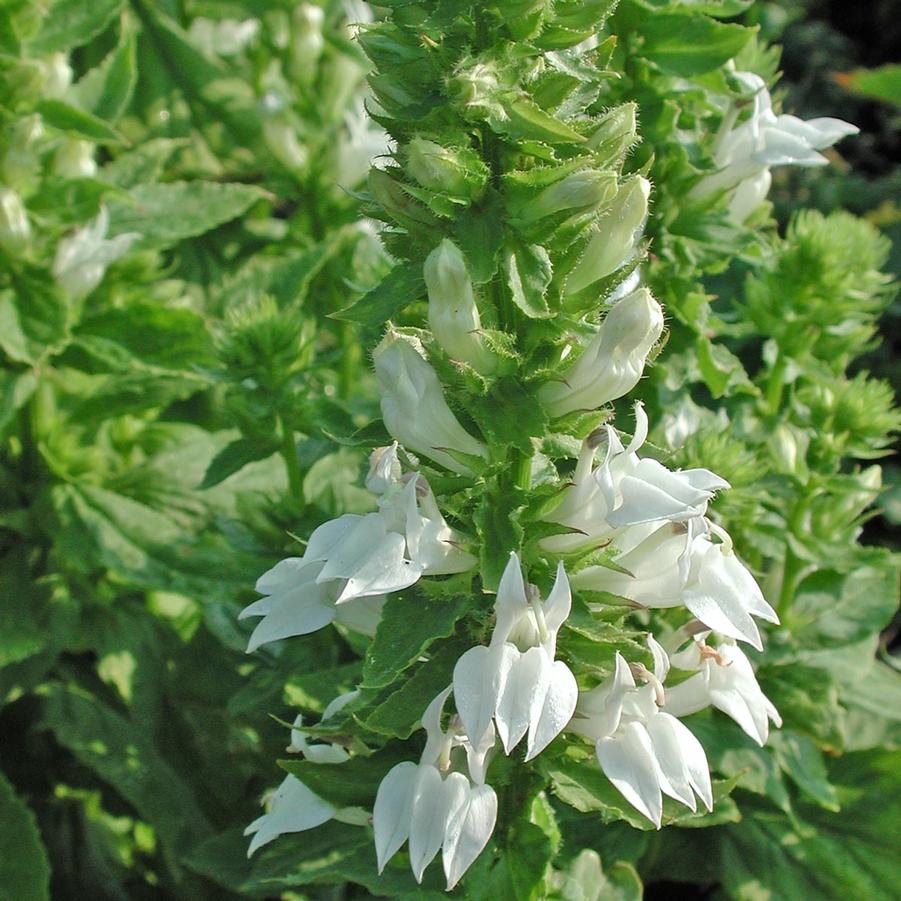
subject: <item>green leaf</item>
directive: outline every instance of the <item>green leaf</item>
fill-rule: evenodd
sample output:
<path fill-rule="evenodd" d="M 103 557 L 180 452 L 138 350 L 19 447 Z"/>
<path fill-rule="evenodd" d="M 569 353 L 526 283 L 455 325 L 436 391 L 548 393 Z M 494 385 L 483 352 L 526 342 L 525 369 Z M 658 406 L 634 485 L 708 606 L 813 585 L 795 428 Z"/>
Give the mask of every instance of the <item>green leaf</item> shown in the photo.
<path fill-rule="evenodd" d="M 508 119 L 492 121 L 492 128 L 500 133 L 516 140 L 534 140 L 552 144 L 561 143 L 580 144 L 585 142 L 585 138 L 559 119 L 543 110 L 530 100 L 524 97 L 507 104 Z"/>
<path fill-rule="evenodd" d="M 658 64 L 667 73 L 688 77 L 708 72 L 719 67 L 735 56 L 756 33 L 756 29 L 735 24 L 725 24 L 703 15 L 693 14 L 643 14 L 640 23 L 640 33 L 644 41 L 642 55 Z"/>
<path fill-rule="evenodd" d="M 241 438 L 231 442 L 220 451 L 216 455 L 209 465 L 199 487 L 204 490 L 219 484 L 230 476 L 242 469 L 246 464 L 267 458 L 277 451 L 280 443 L 275 439 L 253 438 Z"/>
<path fill-rule="evenodd" d="M 146 739 L 141 729 L 92 695 L 76 687 L 53 684 L 43 690 L 43 727 L 52 729 L 58 741 L 72 752 L 78 760 L 111 786 L 146 820 L 156 829 L 172 867 L 178 872 L 178 859 L 187 848 L 211 834 L 209 824 L 196 802 L 190 786 Z"/>
<path fill-rule="evenodd" d="M 503 571 L 508 562 L 510 553 L 521 548 L 524 532 L 520 517 L 525 507 L 526 493 L 519 489 L 504 490 L 498 487 L 495 491 L 483 493 L 473 519 L 479 537 L 480 555 L 480 570 L 485 591 L 496 591 Z"/>
<path fill-rule="evenodd" d="M 553 274 L 550 258 L 546 250 L 539 245 L 529 245 L 517 244 L 506 249 L 504 253 L 504 268 L 508 286 L 515 305 L 529 318 L 547 318 L 553 315 L 547 304 L 545 295 Z"/>
<path fill-rule="evenodd" d="M 0 372 L 0 435 L 13 422 L 17 413 L 32 397 L 37 387 L 37 378 L 32 370 L 18 373 L 4 370 Z M 0 310 L 2 310 L 2 299 L 0 299 Z"/>
<path fill-rule="evenodd" d="M 486 438 L 496 446 L 513 446 L 523 451 L 526 455 L 531 456 L 533 449 L 532 439 L 542 437 L 547 430 L 548 418 L 537 399 L 514 378 L 505 378 L 495 383 L 487 395 L 468 398 L 467 408 Z"/>
<path fill-rule="evenodd" d="M 419 665 L 405 684 L 374 709 L 365 721 L 366 728 L 384 735 L 404 739 L 411 735 L 429 703 L 452 681 L 454 666 L 466 647 L 456 642 L 451 642 L 444 645 L 428 660 Z"/>
<path fill-rule="evenodd" d="M 142 236 L 133 247 L 143 249 L 164 249 L 183 240 L 202 235 L 243 214 L 251 206 L 266 195 L 262 189 L 249 185 L 194 181 L 160 184 L 138 185 L 130 191 L 132 203 L 114 202 L 109 205 L 111 236 L 135 231 Z"/>
<path fill-rule="evenodd" d="M 803 580 L 789 614 L 790 629 L 803 645 L 817 647 L 834 647 L 858 642 L 883 629 L 891 620 L 897 608 L 900 558 L 886 549 L 870 548 L 860 550 L 855 567 L 850 573 L 844 574 L 831 570 L 820 570 Z"/>
<path fill-rule="evenodd" d="M 517 901 L 537 901 L 546 897 L 545 888 L 545 878 L 552 855 L 552 845 L 550 837 L 537 825 L 519 818 L 509 831 L 503 844 L 492 853 L 494 842 L 489 845 L 464 878 L 462 885 L 467 889 L 467 897 L 475 901 L 491 901 L 502 898 Z"/>
<path fill-rule="evenodd" d="M 107 56 L 100 65 L 92 69 L 73 86 L 72 95 L 81 107 L 98 118 L 114 123 L 126 110 L 132 98 L 137 78 L 136 51 L 136 42 L 133 34 L 124 31 L 119 46 Z"/>
<path fill-rule="evenodd" d="M 41 29 L 28 42 L 28 48 L 31 55 L 44 55 L 81 46 L 103 31 L 125 4 L 124 0 L 56 0 L 49 9 L 43 10 Z"/>
<path fill-rule="evenodd" d="M 788 729 L 782 729 L 773 731 L 768 743 L 773 750 L 782 769 L 807 796 L 828 810 L 839 811 L 839 805 L 834 788 L 829 784 L 826 768 L 822 754 L 812 740 L 808 737 Z"/>
<path fill-rule="evenodd" d="M 125 142 L 124 137 L 105 121 L 97 116 L 57 99 L 44 99 L 37 104 L 36 108 L 47 124 L 69 134 L 103 144 L 121 144 Z"/>
<path fill-rule="evenodd" d="M 45 278 L 33 278 L 30 274 L 23 277 L 17 284 L 18 291 L 7 290 L 0 293 L 0 346 L 9 358 L 17 362 L 33 365 L 38 363 L 60 351 L 68 338 L 69 312 L 64 298 L 53 283 Z"/>
<path fill-rule="evenodd" d="M 696 343 L 698 368 L 703 379 L 714 398 L 718 399 L 740 388 L 751 391 L 755 390 L 740 360 L 722 344 L 716 343 L 704 336 L 698 336 Z"/>
<path fill-rule="evenodd" d="M 621 861 L 604 870 L 601 864 L 601 858 L 595 850 L 584 849 L 575 857 L 566 870 L 556 875 L 554 882 L 557 889 L 549 896 L 554 901 L 641 901 L 644 893 L 640 878 L 632 865 Z"/>
<path fill-rule="evenodd" d="M 386 603 L 374 638 L 367 652 L 363 669 L 363 688 L 383 688 L 393 683 L 401 673 L 418 660 L 435 640 L 451 636 L 458 621 L 467 613 L 474 600 L 467 592 L 452 598 L 433 598 L 414 588 L 390 595 Z"/>
<path fill-rule="evenodd" d="M 349 307 L 330 314 L 330 318 L 358 323 L 367 326 L 382 326 L 397 315 L 405 307 L 424 296 L 425 288 L 421 265 L 416 263 L 405 263 L 397 266 L 375 287 Z"/>
<path fill-rule="evenodd" d="M 843 87 L 855 94 L 895 105 L 901 105 L 901 64 L 893 63 L 887 63 L 872 69 L 859 68 L 849 73 L 845 73 L 834 76 L 836 81 Z"/>
<path fill-rule="evenodd" d="M 42 842 L 34 814 L 16 795 L 14 788 L 0 771 L 0 901 L 49 901 L 50 868 L 47 853 Z"/>

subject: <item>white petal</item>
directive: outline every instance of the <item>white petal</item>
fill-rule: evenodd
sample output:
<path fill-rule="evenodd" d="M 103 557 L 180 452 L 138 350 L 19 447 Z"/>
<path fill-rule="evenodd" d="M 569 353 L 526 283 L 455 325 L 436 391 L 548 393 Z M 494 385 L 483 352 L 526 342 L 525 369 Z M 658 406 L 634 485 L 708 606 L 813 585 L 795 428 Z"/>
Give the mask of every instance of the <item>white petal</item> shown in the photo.
<path fill-rule="evenodd" d="M 497 700 L 495 715 L 497 730 L 507 754 L 517 745 L 531 725 L 539 716 L 550 678 L 551 661 L 544 649 L 540 647 L 533 647 L 524 653 L 516 652 L 516 658 L 511 665 L 503 688 Z"/>
<path fill-rule="evenodd" d="M 555 635 L 569 615 L 571 608 L 571 588 L 562 561 L 558 565 L 554 584 L 548 597 L 543 606 L 543 610 L 548 630 Z"/>
<path fill-rule="evenodd" d="M 493 636 L 493 641 L 504 642 L 518 619 L 528 612 L 528 604 L 521 567 L 518 557 L 515 553 L 511 553 L 499 584 L 495 603 L 496 623 Z"/>
<path fill-rule="evenodd" d="M 335 618 L 335 607 L 324 588 L 308 582 L 296 589 L 264 599 L 251 606 L 259 610 L 265 601 L 266 614 L 251 634 L 246 653 L 251 653 L 263 644 L 284 638 L 313 633 L 329 623 Z"/>
<path fill-rule="evenodd" d="M 397 851 L 409 837 L 413 797 L 418 781 L 419 767 L 412 762 L 408 761 L 397 765 L 386 774 L 378 789 L 373 811 L 373 826 L 379 873 L 383 870 L 387 862 Z"/>
<path fill-rule="evenodd" d="M 647 644 L 653 658 L 654 674 L 658 681 L 662 683 L 665 681 L 670 667 L 670 662 L 665 650 L 656 640 L 653 635 L 649 632 L 647 636 Z"/>
<path fill-rule="evenodd" d="M 613 784 L 633 806 L 660 829 L 662 814 L 662 797 L 658 779 L 658 770 L 650 740 L 646 731 L 639 723 L 632 722 L 620 729 L 614 737 L 599 740 L 596 745 L 596 753 L 602 769 Z"/>
<path fill-rule="evenodd" d="M 472 788 L 469 801 L 457 814 L 453 821 L 448 824 L 448 831 L 443 850 L 443 864 L 446 877 L 448 891 L 454 888 L 458 881 L 483 850 L 493 832 L 497 815 L 497 797 L 493 789 L 486 785 L 480 785 Z"/>
<path fill-rule="evenodd" d="M 310 536 L 304 555 L 305 561 L 325 561 L 331 556 L 334 550 L 344 538 L 363 517 L 358 514 L 344 514 L 336 519 L 327 522 L 316 528 Z"/>
<path fill-rule="evenodd" d="M 532 721 L 529 731 L 526 761 L 533 759 L 564 729 L 572 717 L 578 700 L 578 689 L 574 676 L 563 661 L 555 661 L 551 670 L 548 690 L 538 719 Z"/>
<path fill-rule="evenodd" d="M 503 643 L 488 647 L 482 646 L 470 649 L 462 655 L 455 666 L 453 680 L 455 703 L 466 733 L 476 743 L 483 736 L 494 714 L 498 700 L 504 688 L 509 670 L 520 654 L 512 645 Z"/>
<path fill-rule="evenodd" d="M 294 587 L 297 583 L 310 580 L 315 576 L 316 572 L 310 573 L 315 563 L 299 557 L 290 557 L 280 561 L 257 580 L 255 590 L 262 594 L 270 595 Z"/>
<path fill-rule="evenodd" d="M 686 725 L 674 718 L 670 718 L 666 713 L 658 714 L 671 720 L 671 724 L 680 746 L 682 759 L 687 769 L 691 786 L 701 799 L 709 811 L 713 808 L 712 788 L 708 761 L 702 745 Z"/>
<path fill-rule="evenodd" d="M 348 603 L 342 603 L 336 606 L 336 621 L 354 632 L 371 637 L 375 635 L 386 599 L 385 595 L 374 595 L 354 599 Z"/>
<path fill-rule="evenodd" d="M 413 800 L 409 842 L 410 865 L 417 882 L 421 882 L 424 871 L 443 844 L 448 824 L 455 811 L 464 806 L 469 792 L 469 782 L 461 773 L 453 773 L 444 781 L 436 767 L 424 764 L 421 768 Z"/>
<path fill-rule="evenodd" d="M 248 858 L 259 848 L 282 834 L 304 831 L 321 825 L 334 816 L 335 808 L 312 792 L 296 777 L 288 775 L 271 797 L 269 811 L 250 824 L 245 830 L 244 835 L 254 835 L 247 852 Z"/>
<path fill-rule="evenodd" d="M 686 716 L 706 708 L 712 704 L 711 700 L 706 671 L 701 671 L 675 686 L 666 688 L 665 695 L 665 710 L 677 717 Z"/>

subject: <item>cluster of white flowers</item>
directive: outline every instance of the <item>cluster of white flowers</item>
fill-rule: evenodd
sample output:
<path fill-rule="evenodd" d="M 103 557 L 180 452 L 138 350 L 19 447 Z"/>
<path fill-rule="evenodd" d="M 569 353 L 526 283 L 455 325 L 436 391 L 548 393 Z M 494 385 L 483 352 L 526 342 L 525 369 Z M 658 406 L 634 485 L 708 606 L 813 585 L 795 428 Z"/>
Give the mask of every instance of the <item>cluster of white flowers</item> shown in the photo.
<path fill-rule="evenodd" d="M 417 882 L 440 850 L 449 890 L 488 844 L 495 826 L 499 799 L 485 778 L 492 753 L 510 754 L 525 740 L 525 761 L 532 760 L 565 730 L 593 741 L 599 766 L 624 797 L 659 829 L 665 795 L 692 809 L 714 806 L 711 776 L 704 748 L 680 718 L 712 705 L 731 717 L 760 744 L 779 715 L 762 692 L 738 641 L 763 646 L 755 618 L 778 622 L 750 572 L 735 555 L 729 535 L 707 518 L 708 503 L 729 483 L 706 469 L 675 471 L 640 451 L 646 446 L 648 419 L 639 403 L 632 438 L 626 445 L 613 425 L 605 425 L 585 439 L 573 475 L 544 519 L 560 530 L 539 542 L 542 553 L 572 558 L 606 549 L 604 562 L 576 569 L 571 580 L 561 561 L 547 597 L 527 581 L 519 555 L 512 551 L 496 592 L 493 629 L 488 643 L 470 648 L 456 662 L 451 683 L 422 713 L 427 742 L 418 763 L 404 761 L 389 771 L 378 789 L 372 819 L 379 871 L 406 842 Z M 376 512 L 339 517 L 313 531 L 303 556 L 282 561 L 257 582 L 263 597 L 241 615 L 261 617 L 248 648 L 338 622 L 371 634 L 385 594 L 410 587 L 422 577 L 471 571 L 478 562 L 445 519 L 425 475 L 401 466 L 414 452 L 459 476 L 474 478 L 492 461 L 490 448 L 467 430 L 452 410 L 420 336 L 391 327 L 373 355 L 383 419 L 396 443 L 374 451 L 366 484 L 376 499 Z M 635 388 L 664 329 L 663 312 L 634 267 L 648 209 L 650 183 L 637 175 L 616 188 L 589 170 L 537 198 L 538 216 L 575 206 L 570 191 L 581 184 L 604 209 L 594 238 L 569 272 L 563 293 L 572 295 L 633 263 L 631 275 L 608 297 L 606 315 L 583 345 L 570 348 L 560 378 L 539 386 L 535 397 L 551 418 L 598 409 Z M 571 587 L 614 595 L 639 608 L 685 608 L 688 622 L 660 642 L 647 633 L 652 669 L 616 653 L 608 679 L 582 692 L 568 664 L 557 657 L 558 636 L 572 610 Z M 485 376 L 497 373 L 502 355 L 482 327 L 478 299 L 462 251 L 446 238 L 426 257 L 424 274 L 433 344 L 455 364 Z M 276 793 L 270 813 L 253 824 L 254 848 L 279 831 L 297 831 L 338 816 L 353 821 L 358 812 L 337 811 L 290 776 Z M 322 761 L 340 764 L 349 752 L 329 746 Z M 314 758 L 300 731 L 293 745 Z M 672 663 L 683 679 L 665 687 Z M 455 710 L 442 724 L 443 711 L 452 696 Z"/>
<path fill-rule="evenodd" d="M 829 160 L 818 151 L 827 149 L 843 138 L 859 132 L 856 126 L 838 119 L 825 117 L 805 121 L 787 114 L 776 115 L 772 109 L 771 97 L 762 78 L 752 72 L 733 72 L 734 76 L 752 99 L 751 114 L 737 125 L 744 104 L 731 106 L 725 116 L 713 152 L 718 171 L 703 178 L 693 190 L 694 196 L 701 198 L 723 190 L 729 190 L 729 212 L 734 221 L 742 222 L 765 200 L 772 182 L 770 166 L 793 165 L 808 167 L 825 165 Z"/>

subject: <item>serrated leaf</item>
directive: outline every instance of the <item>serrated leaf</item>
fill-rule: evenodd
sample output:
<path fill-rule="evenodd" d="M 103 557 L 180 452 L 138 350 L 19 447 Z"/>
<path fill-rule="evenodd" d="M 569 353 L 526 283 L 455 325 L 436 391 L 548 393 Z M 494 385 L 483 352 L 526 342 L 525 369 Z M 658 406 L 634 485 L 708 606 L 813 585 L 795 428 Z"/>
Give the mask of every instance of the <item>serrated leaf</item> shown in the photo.
<path fill-rule="evenodd" d="M 26 276 L 17 285 L 18 291 L 7 290 L 0 293 L 0 347 L 9 358 L 17 362 L 34 365 L 63 349 L 68 337 L 69 311 L 65 299 L 52 283 L 47 280 Z"/>
<path fill-rule="evenodd" d="M 640 33 L 643 39 L 642 55 L 658 64 L 665 72 L 686 77 L 702 74 L 717 68 L 733 58 L 756 33 L 756 29 L 734 24 L 725 24 L 701 14 L 663 14 L 643 15 L 640 26 Z"/>
<path fill-rule="evenodd" d="M 349 307 L 330 314 L 330 318 L 358 323 L 367 326 L 379 326 L 385 324 L 399 313 L 403 308 L 424 296 L 425 288 L 421 265 L 413 263 L 405 263 L 397 266 L 378 285 Z"/>
<path fill-rule="evenodd" d="M 480 555 L 480 568 L 483 586 L 486 591 L 496 591 L 503 571 L 508 562 L 510 553 L 521 548 L 524 532 L 520 519 L 527 496 L 522 490 L 514 489 L 495 493 L 484 493 L 473 518 L 479 537 Z"/>
<path fill-rule="evenodd" d="M 139 185 L 130 190 L 131 203 L 114 202 L 109 204 L 110 221 L 109 232 L 111 236 L 134 231 L 141 236 L 133 247 L 139 249 L 164 249 L 186 239 L 200 236 L 240 216 L 251 206 L 266 195 L 262 189 L 249 185 L 194 181 Z"/>
<path fill-rule="evenodd" d="M 264 459 L 270 456 L 278 450 L 279 442 L 274 437 L 270 439 L 258 438 L 241 438 L 231 442 L 216 455 L 209 465 L 199 487 L 204 490 L 219 484 L 230 476 L 239 471 L 249 463 Z"/>
<path fill-rule="evenodd" d="M 84 75 L 72 89 L 72 96 L 83 109 L 103 120 L 114 122 L 124 113 L 130 103 L 137 79 L 136 50 L 136 42 L 133 34 L 123 31 L 120 43 L 100 64 Z"/>
<path fill-rule="evenodd" d="M 42 55 L 81 46 L 103 31 L 125 4 L 124 0 L 56 0 L 49 9 L 43 11 L 41 27 L 35 36 L 28 41 L 28 49 L 32 55 Z"/>
<path fill-rule="evenodd" d="M 457 622 L 473 604 L 474 599 L 463 593 L 452 599 L 428 597 L 415 587 L 409 590 L 390 595 L 386 603 L 374 638 L 367 651 L 363 669 L 363 688 L 382 688 L 392 684 L 399 675 L 408 668 L 438 639 L 450 636 L 453 632 Z"/>
<path fill-rule="evenodd" d="M 123 144 L 125 140 L 123 136 L 104 120 L 93 114 L 57 99 L 44 99 L 37 104 L 36 109 L 41 115 L 45 123 L 71 135 L 103 144 Z"/>
<path fill-rule="evenodd" d="M 34 814 L 23 801 L 18 798 L 12 785 L 0 770 L 0 901 L 49 901 L 50 868 L 47 853 L 42 842 Z"/>
<path fill-rule="evenodd" d="M 547 318 L 553 315 L 546 301 L 546 290 L 552 279 L 553 271 L 550 258 L 546 250 L 539 245 L 529 245 L 517 244 L 506 249 L 504 253 L 504 268 L 508 286 L 515 305 L 529 318 Z"/>

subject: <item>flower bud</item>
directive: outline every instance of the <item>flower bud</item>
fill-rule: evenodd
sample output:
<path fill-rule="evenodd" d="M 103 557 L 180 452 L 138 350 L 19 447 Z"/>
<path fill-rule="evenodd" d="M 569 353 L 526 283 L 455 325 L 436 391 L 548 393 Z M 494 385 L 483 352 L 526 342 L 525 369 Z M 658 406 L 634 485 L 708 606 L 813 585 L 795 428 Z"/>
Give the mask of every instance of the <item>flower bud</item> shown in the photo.
<path fill-rule="evenodd" d="M 573 365 L 564 373 L 561 381 L 547 384 L 540 389 L 539 398 L 550 415 L 561 416 L 576 410 L 592 410 L 626 394 L 633 389 L 641 377 L 648 355 L 662 333 L 664 322 L 662 309 L 646 288 L 640 288 L 613 306 L 593 338 Z"/>
<path fill-rule="evenodd" d="M 463 254 L 454 243 L 445 238 L 429 255 L 424 264 L 424 276 L 429 298 L 429 324 L 436 339 L 451 359 L 467 363 L 478 372 L 487 375 L 494 371 L 498 359 L 488 350 L 480 333 L 481 326 L 479 312 L 474 298 L 472 284 Z"/>
<path fill-rule="evenodd" d="M 499 87 L 497 75 L 493 67 L 485 63 L 480 62 L 462 70 L 453 78 L 450 84 L 451 93 L 455 100 L 463 105 L 464 112 L 473 114 L 477 117 L 493 114 L 506 115 L 497 98 Z"/>
<path fill-rule="evenodd" d="M 528 223 L 559 212 L 569 211 L 574 214 L 598 208 L 606 204 L 616 193 L 616 178 L 612 173 L 589 169 L 584 169 L 572 173 L 559 181 L 545 188 L 532 200 L 524 206 L 518 217 L 523 222 Z"/>
<path fill-rule="evenodd" d="M 18 193 L 10 188 L 1 187 L 0 192 L 0 246 L 11 255 L 20 252 L 27 243 L 30 237 L 30 227 L 25 207 Z"/>
<path fill-rule="evenodd" d="M 650 184 L 647 179 L 637 175 L 622 186 L 612 204 L 600 220 L 596 229 L 567 280 L 565 294 L 573 294 L 587 287 L 596 281 L 609 275 L 626 263 L 633 255 L 647 219 Z"/>
<path fill-rule="evenodd" d="M 316 73 L 317 64 L 324 48 L 324 39 L 322 31 L 324 12 L 321 7 L 305 3 L 296 7 L 292 13 L 291 72 L 293 77 L 304 82 L 310 82 Z"/>
<path fill-rule="evenodd" d="M 189 36 L 194 44 L 209 56 L 227 57 L 236 55 L 244 50 L 253 40 L 259 30 L 260 23 L 256 20 L 250 19 L 241 21 L 233 19 L 214 20 L 198 16 L 192 21 L 189 31 Z"/>
<path fill-rule="evenodd" d="M 43 80 L 43 93 L 47 98 L 56 99 L 63 97 L 72 83 L 73 71 L 69 64 L 67 55 L 58 51 L 41 61 Z"/>
<path fill-rule="evenodd" d="M 478 199 L 482 194 L 488 179 L 488 170 L 478 157 L 471 151 L 459 151 L 445 148 L 438 144 L 416 136 L 410 143 L 408 149 L 408 171 L 419 184 L 430 190 L 463 198 L 470 201 Z"/>
<path fill-rule="evenodd" d="M 52 167 L 54 174 L 64 178 L 91 178 L 97 173 L 97 165 L 94 159 L 94 146 L 92 142 L 78 139 L 66 139 L 55 152 Z"/>
<path fill-rule="evenodd" d="M 402 227 L 415 231 L 421 235 L 425 229 L 434 228 L 437 224 L 437 219 L 427 208 L 405 192 L 403 188 L 389 173 L 373 167 L 369 172 L 368 187 L 375 201 Z"/>
<path fill-rule="evenodd" d="M 460 474 L 473 475 L 472 470 L 452 453 L 487 459 L 487 448 L 465 431 L 448 406 L 436 373 L 426 360 L 419 339 L 395 332 L 392 328 L 374 352 L 375 371 L 381 392 L 381 409 L 387 430 L 404 446 L 433 460 Z"/>
<path fill-rule="evenodd" d="M 638 140 L 637 129 L 637 104 L 631 102 L 615 108 L 604 116 L 595 132 L 591 135 L 587 143 L 587 147 L 596 152 L 599 158 L 606 160 L 614 159 L 625 153 Z"/>
<path fill-rule="evenodd" d="M 266 145 L 275 158 L 291 172 L 298 172 L 304 170 L 308 161 L 308 151 L 301 143 L 289 115 L 285 112 L 278 112 L 263 120 L 263 134 Z M 264 107 L 269 103 L 268 96 L 264 100 Z"/>
<path fill-rule="evenodd" d="M 398 445 L 395 441 L 392 445 L 375 448 L 370 455 L 370 464 L 368 473 L 365 480 L 365 485 L 368 490 L 376 494 L 383 494 L 401 482 L 402 474 L 402 469 L 398 454 Z"/>

